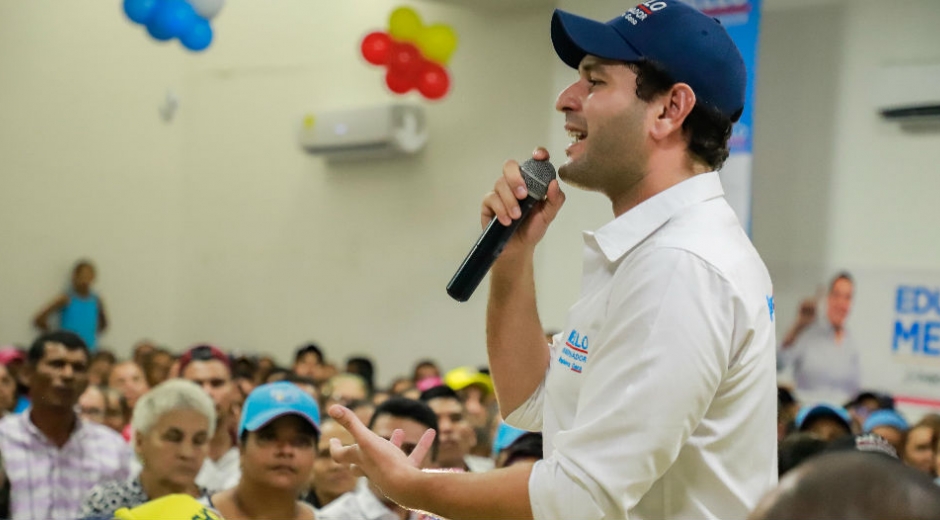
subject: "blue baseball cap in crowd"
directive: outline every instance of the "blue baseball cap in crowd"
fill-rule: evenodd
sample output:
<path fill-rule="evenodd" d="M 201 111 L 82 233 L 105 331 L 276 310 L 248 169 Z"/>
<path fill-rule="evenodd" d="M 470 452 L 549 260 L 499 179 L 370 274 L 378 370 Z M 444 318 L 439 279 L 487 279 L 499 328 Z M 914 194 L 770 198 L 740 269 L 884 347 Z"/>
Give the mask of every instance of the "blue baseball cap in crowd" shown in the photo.
<path fill-rule="evenodd" d="M 838 420 L 843 423 L 850 432 L 852 420 L 850 414 L 843 408 L 826 403 L 822 403 L 811 406 L 806 406 L 800 409 L 795 419 L 795 425 L 798 430 L 803 430 L 804 425 L 808 425 L 814 419 L 822 417 L 831 417 Z"/>
<path fill-rule="evenodd" d="M 907 421 L 897 412 L 893 410 L 876 410 L 870 414 L 863 424 L 863 429 L 864 433 L 871 433 L 874 428 L 885 426 L 892 427 L 902 432 L 908 431 L 909 427 Z"/>
<path fill-rule="evenodd" d="M 556 9 L 551 23 L 551 36 L 556 52 L 563 62 L 576 69 L 587 54 L 601 58 L 629 62 L 648 60 L 660 65 L 674 81 L 688 84 L 694 92 L 698 101 L 719 111 L 733 121 L 737 121 L 743 111 L 747 79 L 745 64 L 738 48 L 718 20 L 710 17 L 679 0 L 655 0 L 642 3 L 606 23 L 596 21 Z"/>
<path fill-rule="evenodd" d="M 297 415 L 309 422 L 318 433 L 320 429 L 320 413 L 318 404 L 311 396 L 294 384 L 286 381 L 279 381 L 256 387 L 249 395 L 244 404 L 237 435 L 240 439 L 245 431 L 256 431 L 278 418 L 290 414 Z"/>

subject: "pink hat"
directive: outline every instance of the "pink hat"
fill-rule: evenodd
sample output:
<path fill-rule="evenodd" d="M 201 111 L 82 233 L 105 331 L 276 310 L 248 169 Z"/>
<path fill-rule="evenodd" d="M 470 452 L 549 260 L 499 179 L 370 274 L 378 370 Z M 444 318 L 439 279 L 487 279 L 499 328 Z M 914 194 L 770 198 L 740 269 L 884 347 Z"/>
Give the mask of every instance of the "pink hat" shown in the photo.
<path fill-rule="evenodd" d="M 18 348 L 12 345 L 6 345 L 1 347 L 0 348 L 0 364 L 6 366 L 17 361 L 25 361 L 26 355 Z"/>
<path fill-rule="evenodd" d="M 418 381 L 415 385 L 416 389 L 422 392 L 429 389 L 434 387 L 443 385 L 444 383 L 441 377 L 432 376 L 430 377 L 426 377 Z"/>

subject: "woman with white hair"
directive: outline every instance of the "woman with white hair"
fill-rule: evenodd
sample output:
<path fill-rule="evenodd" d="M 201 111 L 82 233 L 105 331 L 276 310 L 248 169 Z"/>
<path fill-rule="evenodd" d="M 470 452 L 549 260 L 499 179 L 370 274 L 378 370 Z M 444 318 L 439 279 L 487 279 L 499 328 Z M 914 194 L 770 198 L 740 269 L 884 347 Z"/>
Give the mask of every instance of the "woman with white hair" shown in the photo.
<path fill-rule="evenodd" d="M 141 397 L 135 405 L 131 424 L 133 432 L 133 447 L 142 467 L 138 476 L 126 481 L 101 484 L 93 489 L 83 503 L 81 517 L 112 515 L 116 510 L 126 507 L 131 508 L 168 494 L 187 494 L 197 498 L 206 496 L 207 491 L 195 485 L 195 479 L 208 452 L 208 442 L 215 432 L 216 412 L 211 398 L 196 384 L 182 379 L 173 379 L 160 384 Z"/>

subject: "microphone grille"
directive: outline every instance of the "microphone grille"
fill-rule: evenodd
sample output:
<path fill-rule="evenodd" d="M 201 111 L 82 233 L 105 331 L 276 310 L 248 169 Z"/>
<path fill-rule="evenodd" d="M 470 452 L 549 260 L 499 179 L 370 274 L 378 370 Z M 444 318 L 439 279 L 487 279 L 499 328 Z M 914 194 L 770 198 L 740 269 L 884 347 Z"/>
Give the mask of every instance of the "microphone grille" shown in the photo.
<path fill-rule="evenodd" d="M 548 186 L 552 180 L 556 178 L 556 171 L 552 164 L 548 161 L 539 161 L 530 158 L 523 163 L 520 167 L 529 195 L 539 200 L 543 199 L 547 196 Z"/>

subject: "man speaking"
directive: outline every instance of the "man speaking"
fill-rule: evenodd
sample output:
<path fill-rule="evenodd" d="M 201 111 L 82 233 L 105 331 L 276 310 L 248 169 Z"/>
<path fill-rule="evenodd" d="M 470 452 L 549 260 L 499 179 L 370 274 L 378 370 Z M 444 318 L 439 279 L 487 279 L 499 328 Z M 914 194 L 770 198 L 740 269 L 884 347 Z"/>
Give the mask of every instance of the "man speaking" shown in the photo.
<path fill-rule="evenodd" d="M 511 425 L 544 432 L 545 459 L 483 474 L 431 474 L 419 472 L 394 445 L 369 434 L 348 410 L 336 406 L 329 412 L 353 433 L 359 445 L 332 448 L 336 461 L 355 464 L 391 498 L 404 506 L 451 518 L 663 519 L 743 519 L 776 480 L 775 350 L 772 285 L 765 267 L 725 199 L 717 171 L 728 156 L 728 137 L 744 106 L 746 74 L 740 53 L 719 23 L 677 0 L 649 0 L 604 24 L 557 10 L 550 25 L 554 47 L 561 60 L 578 71 L 578 79 L 560 94 L 555 108 L 563 112 L 572 141 L 558 175 L 570 185 L 604 194 L 611 202 L 615 219 L 596 231 L 585 234 L 583 287 L 580 299 L 571 308 L 565 330 L 546 346 L 536 307 L 532 252 L 565 202 L 557 181 L 550 182 L 546 199 L 534 207 L 493 264 L 487 318 L 487 349 L 501 411 Z M 506 226 L 520 216 L 519 203 L 528 195 L 517 163 L 510 161 L 483 203 L 481 218 L 485 226 L 494 217 Z M 548 160 L 547 151 L 538 149 L 532 158 Z"/>

